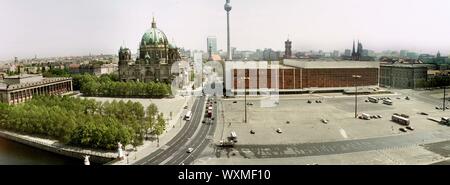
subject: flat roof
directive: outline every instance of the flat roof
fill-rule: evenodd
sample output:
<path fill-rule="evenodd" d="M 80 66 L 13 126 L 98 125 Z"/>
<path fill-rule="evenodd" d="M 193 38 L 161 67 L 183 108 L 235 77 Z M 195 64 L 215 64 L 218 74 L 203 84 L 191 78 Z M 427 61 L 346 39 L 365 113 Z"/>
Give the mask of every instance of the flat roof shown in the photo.
<path fill-rule="evenodd" d="M 0 90 L 13 90 L 30 87 L 37 85 L 42 85 L 51 83 L 56 82 L 68 80 L 70 80 L 73 78 L 61 77 L 57 77 L 53 78 L 45 78 L 42 80 L 38 82 L 27 83 L 17 84 L 12 84 L 8 86 L 8 85 L 4 83 L 0 83 Z"/>
<path fill-rule="evenodd" d="M 412 68 L 420 68 L 434 66 L 433 64 L 381 64 L 381 67 L 397 67 Z"/>
<path fill-rule="evenodd" d="M 26 74 L 22 74 L 20 75 L 6 76 L 3 78 L 8 79 L 22 79 L 29 78 L 38 77 L 42 77 L 42 75 L 36 75 Z"/>
<path fill-rule="evenodd" d="M 338 68 L 379 68 L 380 66 L 380 62 L 376 61 L 351 61 L 347 60 L 339 61 L 334 61 L 318 60 L 312 61 L 306 60 L 290 59 L 286 59 L 283 61 L 284 65 L 301 68 L 307 68 L 318 69 L 325 68 L 323 69 Z"/>
<path fill-rule="evenodd" d="M 283 65 L 279 62 L 258 61 L 257 61 L 226 61 L 225 64 L 225 68 L 228 69 L 294 69 L 294 67 Z"/>

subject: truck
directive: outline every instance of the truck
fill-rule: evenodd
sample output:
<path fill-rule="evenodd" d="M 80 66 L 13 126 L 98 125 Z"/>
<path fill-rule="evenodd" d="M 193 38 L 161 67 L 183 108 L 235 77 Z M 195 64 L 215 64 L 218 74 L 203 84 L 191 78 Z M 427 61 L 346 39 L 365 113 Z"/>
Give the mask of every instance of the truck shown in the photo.
<path fill-rule="evenodd" d="M 184 118 L 186 121 L 190 121 L 192 116 L 192 112 L 190 111 L 188 111 L 184 117 Z"/>
<path fill-rule="evenodd" d="M 392 115 L 392 118 L 391 118 L 393 122 L 395 122 L 401 125 L 408 126 L 410 124 L 410 120 L 407 118 L 397 115 Z"/>
<path fill-rule="evenodd" d="M 218 144 L 219 147 L 233 147 L 234 146 L 234 142 L 229 140 L 228 141 L 226 140 L 220 140 Z"/>
<path fill-rule="evenodd" d="M 207 110 L 207 117 L 211 118 L 212 116 L 213 109 L 212 106 L 209 106 Z"/>
<path fill-rule="evenodd" d="M 212 112 L 213 111 L 209 110 L 207 112 L 207 117 L 211 118 L 212 116 Z"/>

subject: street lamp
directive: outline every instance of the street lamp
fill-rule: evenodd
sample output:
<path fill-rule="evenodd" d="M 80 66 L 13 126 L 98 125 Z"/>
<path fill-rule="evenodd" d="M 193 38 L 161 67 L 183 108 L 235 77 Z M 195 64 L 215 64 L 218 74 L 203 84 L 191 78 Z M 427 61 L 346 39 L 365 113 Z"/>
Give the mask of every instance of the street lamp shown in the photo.
<path fill-rule="evenodd" d="M 445 105 L 446 91 L 446 86 L 443 86 L 444 91 L 443 94 L 443 105 L 442 109 L 444 112 L 446 108 Z"/>
<path fill-rule="evenodd" d="M 247 104 L 246 100 L 247 90 L 246 82 L 245 80 L 249 80 L 251 78 L 247 77 L 241 77 L 242 80 L 244 80 L 244 105 L 245 109 L 244 113 L 245 111 L 245 117 L 244 122 L 247 123 Z"/>
<path fill-rule="evenodd" d="M 355 80 L 355 118 L 357 118 L 357 92 L 358 94 L 357 87 L 357 80 L 361 78 L 363 76 L 359 75 L 352 75 L 352 76 Z"/>

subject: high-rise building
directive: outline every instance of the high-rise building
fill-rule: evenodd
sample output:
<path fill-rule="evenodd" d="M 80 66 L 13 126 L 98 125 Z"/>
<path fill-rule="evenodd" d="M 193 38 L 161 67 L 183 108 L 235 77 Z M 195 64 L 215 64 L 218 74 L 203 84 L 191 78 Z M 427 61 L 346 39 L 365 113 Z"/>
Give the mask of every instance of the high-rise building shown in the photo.
<path fill-rule="evenodd" d="M 350 49 L 346 49 L 344 53 L 344 56 L 350 57 L 352 54 Z"/>
<path fill-rule="evenodd" d="M 288 39 L 289 40 L 285 41 L 285 53 L 284 58 L 287 59 L 291 58 L 292 56 L 292 42 Z"/>
<path fill-rule="evenodd" d="M 205 50 L 209 52 L 207 53 L 216 54 L 217 54 L 217 40 L 215 36 L 211 36 L 207 37 L 207 50 Z"/>
<path fill-rule="evenodd" d="M 339 57 L 339 51 L 338 50 L 334 50 L 332 56 L 333 57 Z"/>
<path fill-rule="evenodd" d="M 361 60 L 361 58 L 363 55 L 362 56 L 363 52 L 363 48 L 362 43 L 358 42 L 360 41 L 358 39 L 357 48 L 355 51 L 355 42 L 353 41 L 352 57 L 352 60 L 356 60 L 357 61 Z"/>
<path fill-rule="evenodd" d="M 400 57 L 404 58 L 408 56 L 407 55 L 408 51 L 406 50 L 400 50 Z"/>

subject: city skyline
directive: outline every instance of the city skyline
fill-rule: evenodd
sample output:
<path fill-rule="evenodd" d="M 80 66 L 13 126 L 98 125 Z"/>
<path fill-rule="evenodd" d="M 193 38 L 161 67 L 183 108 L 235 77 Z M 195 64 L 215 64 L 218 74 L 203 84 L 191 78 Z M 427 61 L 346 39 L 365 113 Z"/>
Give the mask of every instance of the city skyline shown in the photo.
<path fill-rule="evenodd" d="M 226 14 L 223 10 L 224 0 L 209 1 L 199 0 L 186 2 L 177 0 L 161 1 L 107 1 L 103 0 L 91 1 L 67 1 L 43 0 L 38 2 L 1 0 L 4 6 L 0 7 L 0 20 L 8 28 L 0 30 L 0 60 L 11 60 L 15 56 L 22 58 L 61 56 L 70 56 L 94 54 L 116 54 L 120 46 L 124 44 L 136 54 L 140 37 L 150 26 L 152 15 L 156 17 L 159 27 L 166 31 L 169 40 L 184 48 L 195 50 L 204 50 L 206 37 L 216 35 L 218 50 L 226 50 Z M 251 50 L 269 48 L 284 50 L 284 42 L 288 36 L 293 43 L 293 50 L 320 50 L 329 51 L 350 49 L 353 40 L 360 40 L 367 49 L 378 51 L 402 49 L 435 54 L 439 50 L 444 56 L 450 52 L 450 27 L 444 24 L 450 17 L 450 12 L 444 10 L 450 3 L 444 0 L 418 1 L 363 1 L 347 0 L 335 2 L 330 0 L 308 1 L 294 1 L 290 0 L 278 1 L 238 1 L 232 1 L 233 11 L 230 18 L 233 25 L 231 29 L 232 37 L 231 46 L 241 50 Z"/>

